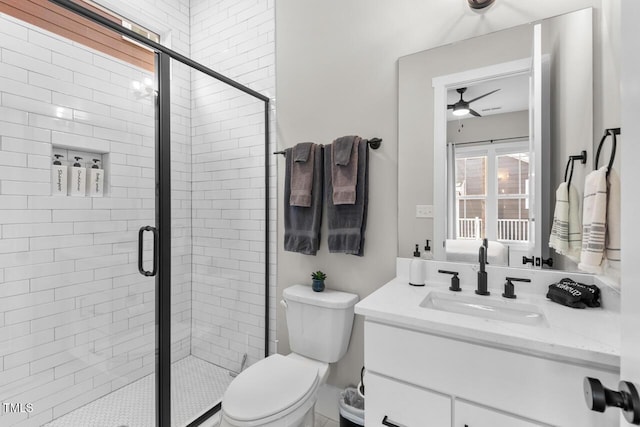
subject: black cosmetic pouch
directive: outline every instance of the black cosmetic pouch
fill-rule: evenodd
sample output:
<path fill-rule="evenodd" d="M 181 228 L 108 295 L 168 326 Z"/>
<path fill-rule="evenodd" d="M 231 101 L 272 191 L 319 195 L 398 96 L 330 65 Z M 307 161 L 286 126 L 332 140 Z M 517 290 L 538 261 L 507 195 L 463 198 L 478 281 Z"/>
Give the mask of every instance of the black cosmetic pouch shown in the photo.
<path fill-rule="evenodd" d="M 587 285 L 576 282 L 569 278 L 565 278 L 556 283 L 549 285 L 549 290 L 546 296 L 554 302 L 567 306 L 575 308 L 596 307 L 600 306 L 599 297 L 600 299 L 600 291 L 598 287 L 594 285 Z"/>
<path fill-rule="evenodd" d="M 577 288 L 565 283 L 555 283 L 550 285 L 546 297 L 557 303 L 570 307 L 577 308 L 586 308 L 586 304 L 582 300 L 583 292 Z"/>
<path fill-rule="evenodd" d="M 573 286 L 579 289 L 583 292 L 583 297 L 582 301 L 589 307 L 600 307 L 600 289 L 595 285 L 587 285 L 577 282 L 573 282 L 572 286 Z"/>

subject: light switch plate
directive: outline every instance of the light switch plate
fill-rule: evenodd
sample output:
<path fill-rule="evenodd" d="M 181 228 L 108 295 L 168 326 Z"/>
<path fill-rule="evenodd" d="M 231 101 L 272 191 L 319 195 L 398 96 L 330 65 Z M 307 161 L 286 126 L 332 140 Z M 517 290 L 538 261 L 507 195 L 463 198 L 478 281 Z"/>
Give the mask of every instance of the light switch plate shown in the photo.
<path fill-rule="evenodd" d="M 416 218 L 433 218 L 433 205 L 416 205 Z"/>

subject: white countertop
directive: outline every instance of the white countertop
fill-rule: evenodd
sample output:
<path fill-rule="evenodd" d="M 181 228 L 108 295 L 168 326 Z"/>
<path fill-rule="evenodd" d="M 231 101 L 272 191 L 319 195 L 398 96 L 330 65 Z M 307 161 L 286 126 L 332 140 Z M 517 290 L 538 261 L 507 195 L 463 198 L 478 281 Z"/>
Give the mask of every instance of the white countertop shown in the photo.
<path fill-rule="evenodd" d="M 597 308 L 575 309 L 557 304 L 546 299 L 544 292 L 519 292 L 516 284 L 517 299 L 507 300 L 501 296 L 501 290 L 492 289 L 492 295 L 481 298 L 493 299 L 502 304 L 533 304 L 543 313 L 547 321 L 546 326 L 518 324 L 506 321 L 487 319 L 471 315 L 461 314 L 421 307 L 420 304 L 430 292 L 443 292 L 454 297 L 458 295 L 475 296 L 473 289 L 463 286 L 463 292 L 450 292 L 446 282 L 429 282 L 423 287 L 409 286 L 406 277 L 397 277 L 358 303 L 355 308 L 356 314 L 363 315 L 366 319 L 465 341 L 572 363 L 578 363 L 609 370 L 618 370 L 620 363 L 620 320 L 618 312 L 611 309 Z"/>

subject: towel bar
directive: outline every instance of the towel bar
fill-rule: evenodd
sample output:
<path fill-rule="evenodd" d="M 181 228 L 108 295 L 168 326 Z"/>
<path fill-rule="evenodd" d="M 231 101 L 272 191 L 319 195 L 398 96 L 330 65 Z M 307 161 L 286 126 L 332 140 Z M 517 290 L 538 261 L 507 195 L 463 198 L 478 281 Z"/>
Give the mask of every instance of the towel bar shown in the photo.
<path fill-rule="evenodd" d="M 594 169 L 598 168 L 599 159 L 602 147 L 607 137 L 610 135 L 612 136 L 612 144 L 611 153 L 607 173 L 607 177 L 608 177 L 614 162 L 616 153 L 617 143 L 616 135 L 621 135 L 621 128 L 606 128 L 604 134 L 600 141 L 597 151 L 595 162 Z"/>
<path fill-rule="evenodd" d="M 587 154 L 586 150 L 583 150 L 580 155 L 570 155 L 565 170 L 565 174 L 564 178 L 565 182 L 567 182 L 567 186 L 570 187 L 572 179 L 574 167 L 574 161 L 579 159 L 582 164 L 586 164 L 587 158 Z M 571 166 L 569 177 L 568 182 L 567 177 L 569 170 L 569 166 Z"/>
<path fill-rule="evenodd" d="M 381 146 L 382 140 L 381 138 L 374 137 L 376 138 L 369 139 L 367 142 L 370 148 L 374 150 L 378 149 Z M 273 152 L 273 154 L 278 154 L 285 155 L 285 151 L 275 151 L 277 152 Z"/>

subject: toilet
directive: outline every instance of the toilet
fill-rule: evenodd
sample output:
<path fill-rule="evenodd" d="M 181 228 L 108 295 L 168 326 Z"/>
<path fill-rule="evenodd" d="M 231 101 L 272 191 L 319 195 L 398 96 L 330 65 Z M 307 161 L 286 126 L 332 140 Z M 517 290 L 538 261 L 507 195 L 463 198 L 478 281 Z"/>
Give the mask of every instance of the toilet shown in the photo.
<path fill-rule="evenodd" d="M 323 292 L 314 292 L 310 286 L 295 285 L 284 289 L 281 303 L 285 308 L 291 353 L 286 356 L 274 354 L 254 364 L 239 374 L 228 387 L 222 399 L 222 413 L 220 427 L 313 427 L 314 411 L 318 388 L 325 382 L 329 372 L 329 363 L 338 362 L 344 355 L 348 348 L 354 317 L 354 306 L 358 300 L 358 295 L 327 289 Z"/>

